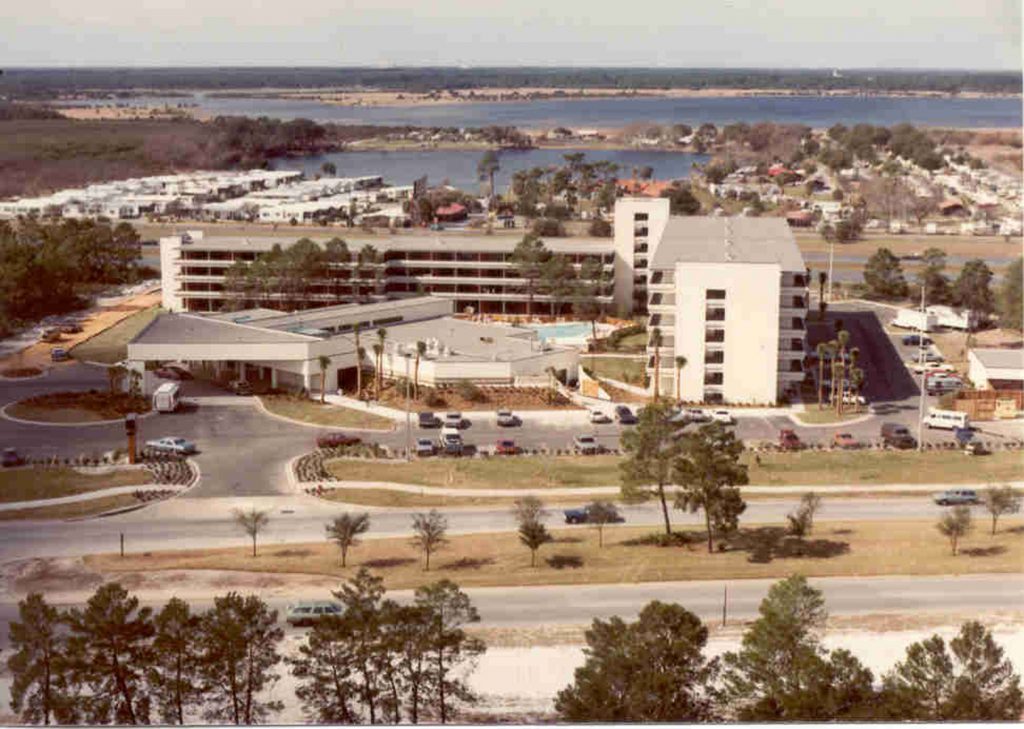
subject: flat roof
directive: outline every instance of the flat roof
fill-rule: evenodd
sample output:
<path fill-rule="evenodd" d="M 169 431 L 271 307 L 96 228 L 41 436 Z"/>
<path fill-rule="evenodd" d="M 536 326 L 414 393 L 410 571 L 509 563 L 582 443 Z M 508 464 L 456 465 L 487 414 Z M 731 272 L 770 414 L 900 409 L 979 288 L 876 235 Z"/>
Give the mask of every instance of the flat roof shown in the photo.
<path fill-rule="evenodd" d="M 987 348 L 981 349 L 977 348 L 970 350 L 987 369 L 1004 369 L 1024 371 L 1024 349 Z"/>
<path fill-rule="evenodd" d="M 651 268 L 669 269 L 678 262 L 735 263 L 776 263 L 785 271 L 805 271 L 806 265 L 787 222 L 782 218 L 716 217 L 686 217 L 674 216 L 669 218 L 662 237 L 655 250 L 650 264 Z"/>
<path fill-rule="evenodd" d="M 365 245 L 370 245 L 382 252 L 394 250 L 402 251 L 501 252 L 512 253 L 522 236 L 486 235 L 455 235 L 432 236 L 393 236 L 368 239 L 346 239 L 350 252 L 355 253 Z M 182 249 L 193 250 L 226 251 L 269 251 L 276 245 L 286 248 L 305 236 L 243 237 L 239 236 L 205 237 L 184 243 Z M 614 252 L 614 241 L 610 238 L 543 238 L 545 248 L 556 253 L 583 253 L 608 254 Z M 321 245 L 336 236 L 309 238 Z"/>
<path fill-rule="evenodd" d="M 158 316 L 131 340 L 130 344 L 290 344 L 322 341 L 322 338 L 264 328 L 254 325 L 242 324 L 189 314 L 167 313 Z"/>

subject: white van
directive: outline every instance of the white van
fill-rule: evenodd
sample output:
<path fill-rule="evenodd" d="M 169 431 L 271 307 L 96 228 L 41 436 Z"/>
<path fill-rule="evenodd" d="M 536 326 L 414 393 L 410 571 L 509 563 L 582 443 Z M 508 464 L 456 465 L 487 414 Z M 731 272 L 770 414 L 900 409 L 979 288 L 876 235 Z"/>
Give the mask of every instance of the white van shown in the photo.
<path fill-rule="evenodd" d="M 174 412 L 178 407 L 180 403 L 179 395 L 180 391 L 180 384 L 176 382 L 169 382 L 160 385 L 154 393 L 152 400 L 154 409 L 159 412 L 164 413 Z"/>
<path fill-rule="evenodd" d="M 952 430 L 958 428 L 965 429 L 969 427 L 969 422 L 967 414 L 963 412 L 944 410 L 934 408 L 930 408 L 924 422 L 928 428 L 936 428 Z"/>

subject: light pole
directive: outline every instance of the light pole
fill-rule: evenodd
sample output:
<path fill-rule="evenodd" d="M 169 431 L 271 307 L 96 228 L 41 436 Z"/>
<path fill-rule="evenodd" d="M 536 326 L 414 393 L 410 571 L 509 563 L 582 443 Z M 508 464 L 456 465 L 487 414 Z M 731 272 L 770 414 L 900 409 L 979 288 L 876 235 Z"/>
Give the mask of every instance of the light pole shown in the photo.
<path fill-rule="evenodd" d="M 408 462 L 412 460 L 411 414 L 410 407 L 410 374 L 409 370 L 410 364 L 410 355 L 404 352 L 405 366 L 405 374 L 406 396 L 405 400 L 406 420 L 406 454 Z"/>
<path fill-rule="evenodd" d="M 830 238 L 829 243 L 828 277 L 827 275 L 827 301 L 832 304 L 833 301 L 833 269 L 834 247 L 834 240 Z"/>

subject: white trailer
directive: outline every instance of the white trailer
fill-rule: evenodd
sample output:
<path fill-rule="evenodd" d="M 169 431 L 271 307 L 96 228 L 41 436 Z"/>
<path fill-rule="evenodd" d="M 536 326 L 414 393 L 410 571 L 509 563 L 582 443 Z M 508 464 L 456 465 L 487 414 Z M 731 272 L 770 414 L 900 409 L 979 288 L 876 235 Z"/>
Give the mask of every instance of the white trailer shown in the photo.
<path fill-rule="evenodd" d="M 899 309 L 896 317 L 892 323 L 892 326 L 926 332 L 929 332 L 936 328 L 938 322 L 936 316 L 928 311 L 922 312 L 918 310 L 908 309 Z"/>
<path fill-rule="evenodd" d="M 926 308 L 926 312 L 930 315 L 934 316 L 938 326 L 966 331 L 974 330 L 978 324 L 978 317 L 975 312 L 969 309 L 958 310 L 948 306 L 942 305 L 931 305 Z"/>
<path fill-rule="evenodd" d="M 157 411 L 163 413 L 174 412 L 178 407 L 180 403 L 179 392 L 180 394 L 180 384 L 176 382 L 169 382 L 160 385 L 153 395 L 153 408 Z"/>

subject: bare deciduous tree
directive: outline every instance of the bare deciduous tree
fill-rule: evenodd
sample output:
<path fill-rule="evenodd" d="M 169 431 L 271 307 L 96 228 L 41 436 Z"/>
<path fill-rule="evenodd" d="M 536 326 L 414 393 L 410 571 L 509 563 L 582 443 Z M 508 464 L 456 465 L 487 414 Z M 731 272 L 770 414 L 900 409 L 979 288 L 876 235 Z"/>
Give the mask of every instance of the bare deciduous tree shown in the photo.
<path fill-rule="evenodd" d="M 447 519 L 433 508 L 429 513 L 418 513 L 414 515 L 412 527 L 414 535 L 412 540 L 413 544 L 425 554 L 425 571 L 429 571 L 430 555 L 442 548 L 446 543 Z"/>

